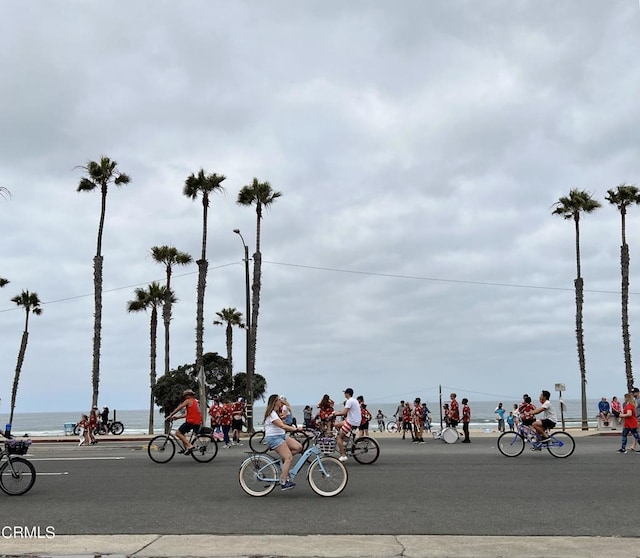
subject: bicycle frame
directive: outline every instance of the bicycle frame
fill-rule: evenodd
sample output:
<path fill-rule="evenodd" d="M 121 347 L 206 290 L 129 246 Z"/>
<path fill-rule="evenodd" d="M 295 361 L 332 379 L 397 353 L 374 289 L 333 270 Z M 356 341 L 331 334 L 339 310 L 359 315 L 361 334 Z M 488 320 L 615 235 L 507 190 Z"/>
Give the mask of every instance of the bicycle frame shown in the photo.
<path fill-rule="evenodd" d="M 320 468 L 324 474 L 328 474 L 319 456 L 325 455 L 314 445 L 309 447 L 299 458 L 295 465 L 290 469 L 289 474 L 293 480 L 306 463 L 313 454 L 314 458 L 310 463 L 317 461 Z M 260 469 L 259 469 L 258 473 L 262 475 L 263 470 L 275 464 L 277 468 L 278 474 L 281 469 L 283 462 L 281 458 L 275 459 L 270 456 L 266 456 L 272 460 Z M 269 478 L 261 476 L 261 480 L 271 483 L 279 483 L 280 479 L 279 475 L 275 478 Z M 249 458 L 264 458 L 266 454 L 251 454 Z"/>

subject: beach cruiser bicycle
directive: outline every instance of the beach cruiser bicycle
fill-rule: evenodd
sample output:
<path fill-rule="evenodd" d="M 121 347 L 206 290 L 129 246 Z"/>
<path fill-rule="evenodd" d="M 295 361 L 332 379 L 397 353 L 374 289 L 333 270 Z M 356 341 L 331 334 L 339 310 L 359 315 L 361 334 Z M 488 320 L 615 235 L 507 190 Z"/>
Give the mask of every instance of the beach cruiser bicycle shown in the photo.
<path fill-rule="evenodd" d="M 348 479 L 347 467 L 335 457 L 326 454 L 317 444 L 321 433 L 317 431 L 312 445 L 300 455 L 296 463 L 289 471 L 289 478 L 293 481 L 307 463 L 306 476 L 310 487 L 317 494 L 324 497 L 332 497 L 341 493 L 347 485 Z M 282 460 L 265 453 L 251 453 L 242 463 L 239 470 L 239 483 L 244 492 L 255 497 L 261 497 L 270 494 L 280 483 Z"/>
<path fill-rule="evenodd" d="M 18 440 L 10 438 L 6 439 L 0 452 L 0 489 L 8 495 L 22 495 L 29 491 L 34 485 L 36 478 L 36 471 L 31 462 L 21 456 L 26 454 L 31 443 L 31 440 Z"/>
<path fill-rule="evenodd" d="M 122 422 L 118 421 L 109 420 L 106 424 L 101 421 L 99 421 L 94 431 L 94 434 L 99 435 L 106 435 L 110 433 L 116 435 L 121 435 L 124 431 L 124 426 Z M 74 426 L 74 435 L 79 436 L 81 427 L 77 423 Z"/>
<path fill-rule="evenodd" d="M 572 436 L 566 432 L 562 431 L 553 432 L 545 431 L 549 440 L 542 441 L 537 433 L 532 427 L 520 424 L 518 430 L 506 432 L 500 435 L 497 441 L 498 450 L 505 456 L 510 457 L 517 457 L 523 452 L 526 444 L 529 443 L 532 451 L 541 451 L 545 448 L 553 456 L 559 458 L 565 458 L 570 456 L 574 452 L 575 446 L 575 442 Z"/>
<path fill-rule="evenodd" d="M 173 458 L 176 453 L 176 446 L 179 448 L 178 453 L 183 454 L 187 450 L 180 440 L 174 434 L 175 428 L 168 434 L 164 434 L 156 436 L 149 441 L 147 449 L 148 454 L 152 461 L 163 464 L 168 462 Z M 194 447 L 190 455 L 199 463 L 207 463 L 212 461 L 216 456 L 218 452 L 218 447 L 211 428 L 201 427 L 197 432 L 191 431 L 189 441 Z"/>

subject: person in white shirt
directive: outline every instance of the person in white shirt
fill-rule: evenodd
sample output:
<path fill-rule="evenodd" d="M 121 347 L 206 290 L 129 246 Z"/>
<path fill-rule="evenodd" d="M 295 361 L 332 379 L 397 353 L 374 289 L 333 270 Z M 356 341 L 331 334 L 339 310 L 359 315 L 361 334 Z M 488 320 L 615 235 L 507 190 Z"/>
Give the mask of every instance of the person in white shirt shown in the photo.
<path fill-rule="evenodd" d="M 535 415 L 541 414 L 541 418 L 537 419 L 533 424 L 533 427 L 539 435 L 542 442 L 550 440 L 545 431 L 552 429 L 556 426 L 557 418 L 554 408 L 550 401 L 550 392 L 546 390 L 542 390 L 539 400 L 542 405 L 531 412 Z"/>
<path fill-rule="evenodd" d="M 347 459 L 343 440 L 345 436 L 350 436 L 352 428 L 358 428 L 361 422 L 361 412 L 359 403 L 353 397 L 354 392 L 352 388 L 348 388 L 344 390 L 344 394 L 347 398 L 344 404 L 344 409 L 339 412 L 334 412 L 334 416 L 342 416 L 346 418 L 342 421 L 336 423 L 335 426 L 338 430 L 337 443 L 340 454 L 339 461 L 346 461 Z"/>
<path fill-rule="evenodd" d="M 286 436 L 286 432 L 295 432 L 300 428 L 285 424 L 278 414 L 278 412 L 283 402 L 277 394 L 273 394 L 269 397 L 264 419 L 264 427 L 265 435 L 264 439 L 270 449 L 274 449 L 282 459 L 283 463 L 281 471 L 281 490 L 288 490 L 294 488 L 295 484 L 288 479 L 288 475 L 292 464 L 293 455 L 302 452 L 302 445 L 294 439 Z"/>

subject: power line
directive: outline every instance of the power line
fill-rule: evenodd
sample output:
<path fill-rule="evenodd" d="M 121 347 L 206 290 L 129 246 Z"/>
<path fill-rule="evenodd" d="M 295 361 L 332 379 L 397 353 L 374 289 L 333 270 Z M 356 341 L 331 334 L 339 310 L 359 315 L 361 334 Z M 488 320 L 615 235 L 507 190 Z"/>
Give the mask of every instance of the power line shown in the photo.
<path fill-rule="evenodd" d="M 574 290 L 567 287 L 560 287 L 506 283 L 464 280 L 384 273 L 317 266 L 263 260 L 263 263 L 279 266 L 330 272 L 390 278 L 397 279 L 455 284 L 462 284 L 492 287 L 500 287 L 560 291 L 566 292 Z M 43 302 L 42 306 L 94 296 L 90 293 Z M 103 293 L 109 293 L 138 287 L 148 284 L 148 282 L 135 284 L 104 290 Z M 620 291 L 583 289 L 586 292 L 604 294 L 620 294 Z M 216 266 L 210 269 L 219 269 L 239 264 L 241 262 L 232 262 Z M 181 274 L 172 275 L 177 278 L 198 274 L 198 270 Z M 0 314 L 20 309 L 17 307 L 0 310 Z M 629 295 L 636 295 L 640 293 L 630 291 Z"/>

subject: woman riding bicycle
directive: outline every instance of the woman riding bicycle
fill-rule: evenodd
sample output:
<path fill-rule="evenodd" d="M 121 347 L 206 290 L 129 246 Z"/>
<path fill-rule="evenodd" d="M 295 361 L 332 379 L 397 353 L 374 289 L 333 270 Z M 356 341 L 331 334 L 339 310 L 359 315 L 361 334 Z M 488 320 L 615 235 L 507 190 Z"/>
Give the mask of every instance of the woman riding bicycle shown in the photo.
<path fill-rule="evenodd" d="M 294 488 L 295 484 L 288 479 L 288 474 L 292 464 L 293 455 L 302 452 L 302 446 L 298 441 L 291 437 L 286 437 L 286 432 L 297 432 L 299 428 L 285 424 L 278 414 L 278 411 L 283 403 L 280 397 L 276 394 L 272 394 L 269 398 L 264 417 L 264 421 L 265 441 L 270 449 L 274 450 L 281 458 L 283 462 L 280 481 L 282 490 L 288 490 Z"/>

